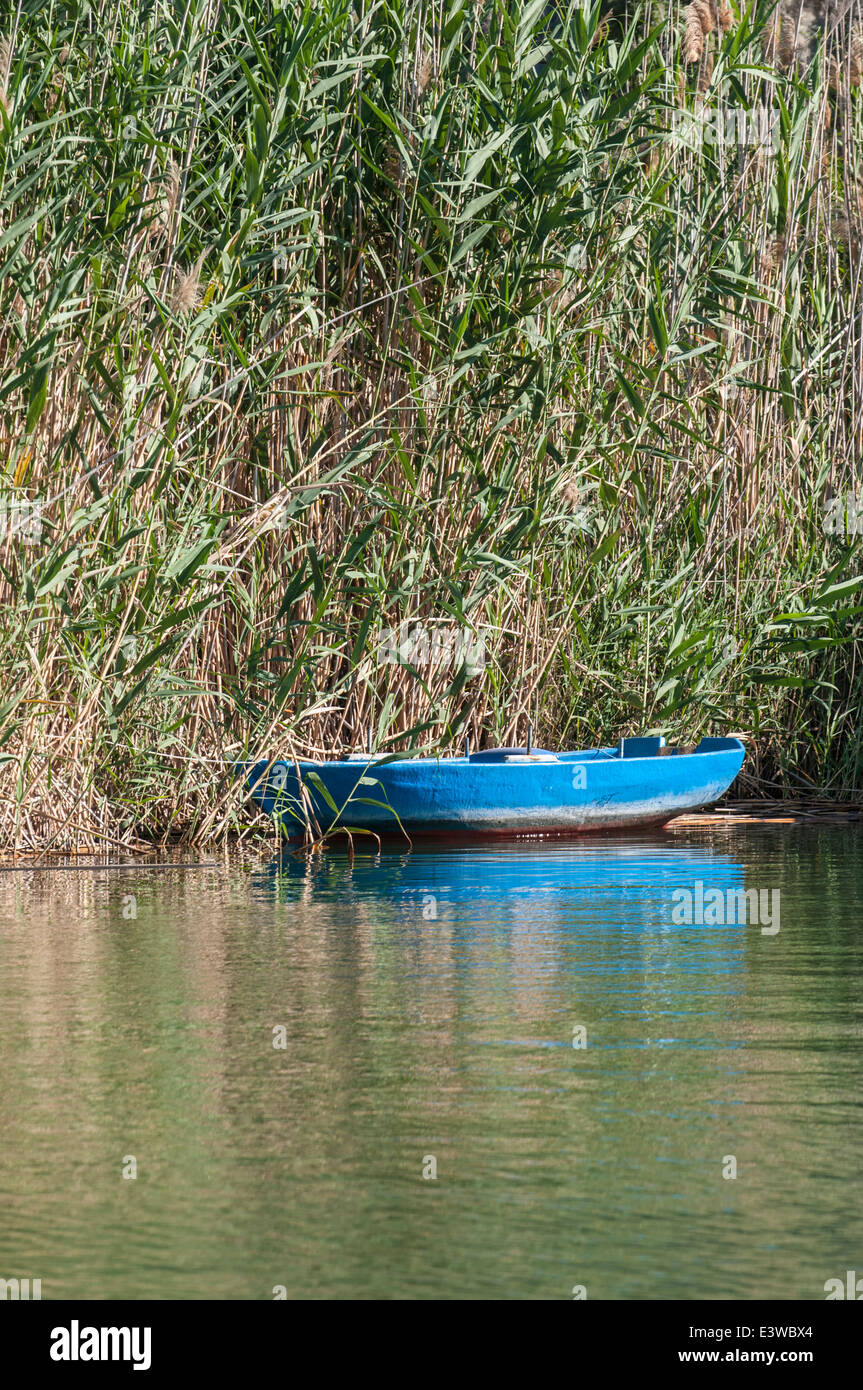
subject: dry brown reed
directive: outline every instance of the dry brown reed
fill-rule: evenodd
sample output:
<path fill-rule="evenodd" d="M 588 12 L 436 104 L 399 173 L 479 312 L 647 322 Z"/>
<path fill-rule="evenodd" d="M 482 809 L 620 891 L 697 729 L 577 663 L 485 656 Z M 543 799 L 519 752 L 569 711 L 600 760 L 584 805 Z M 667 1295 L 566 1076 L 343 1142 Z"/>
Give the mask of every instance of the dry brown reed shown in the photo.
<path fill-rule="evenodd" d="M 683 62 L 688 65 L 700 62 L 704 52 L 706 38 L 715 30 L 717 23 L 717 8 L 715 0 L 694 0 L 683 9 L 684 24 L 683 45 Z"/>

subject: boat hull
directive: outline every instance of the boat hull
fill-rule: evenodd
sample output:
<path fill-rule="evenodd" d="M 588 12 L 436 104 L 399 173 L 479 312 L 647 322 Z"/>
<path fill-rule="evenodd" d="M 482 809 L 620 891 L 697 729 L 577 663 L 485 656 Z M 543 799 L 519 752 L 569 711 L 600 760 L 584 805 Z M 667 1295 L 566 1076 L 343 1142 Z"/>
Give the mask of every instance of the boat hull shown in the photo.
<path fill-rule="evenodd" d="M 245 769 L 253 796 L 268 814 L 280 816 L 287 833 L 303 833 L 304 819 L 297 767 L 320 830 L 355 828 L 383 834 L 404 830 L 410 835 L 565 835 L 663 825 L 674 817 L 712 804 L 725 793 L 742 767 L 744 748 L 738 739 L 704 739 L 694 753 L 663 749 L 661 755 L 622 756 L 613 748 L 535 757 L 509 757 L 495 763 L 468 758 L 370 760 L 257 764 Z"/>

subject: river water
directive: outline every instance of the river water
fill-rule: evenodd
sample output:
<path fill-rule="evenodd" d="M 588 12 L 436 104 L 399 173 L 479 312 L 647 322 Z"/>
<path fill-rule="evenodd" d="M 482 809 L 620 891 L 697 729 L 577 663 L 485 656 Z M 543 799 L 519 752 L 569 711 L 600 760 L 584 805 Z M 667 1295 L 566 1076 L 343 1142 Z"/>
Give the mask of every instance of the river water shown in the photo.
<path fill-rule="evenodd" d="M 559 845 L 455 849 L 316 861 L 240 856 L 205 867 L 0 871 L 0 1278 L 42 1279 L 42 1298 L 328 1298 L 491 1299 L 825 1299 L 825 1281 L 863 1270 L 863 841 L 855 829 L 746 828 Z M 754 922 L 734 890 L 755 888 L 770 920 Z"/>

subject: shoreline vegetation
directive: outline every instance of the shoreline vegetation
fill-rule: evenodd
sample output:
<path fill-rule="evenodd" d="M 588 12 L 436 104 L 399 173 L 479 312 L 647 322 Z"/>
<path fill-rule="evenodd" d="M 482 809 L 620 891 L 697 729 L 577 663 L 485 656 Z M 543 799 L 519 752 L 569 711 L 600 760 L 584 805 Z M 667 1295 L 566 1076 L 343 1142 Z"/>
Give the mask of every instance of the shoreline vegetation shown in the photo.
<path fill-rule="evenodd" d="M 0 840 L 5 852 L 111 851 L 142 842 L 225 843 L 255 820 L 231 769 L 255 757 L 325 756 L 358 749 L 431 751 L 524 740 L 529 719 L 541 747 L 589 747 L 651 732 L 688 745 L 709 732 L 741 732 L 748 756 L 733 798 L 853 804 L 861 798 L 860 662 L 863 401 L 861 83 L 863 45 L 857 8 L 650 4 L 624 14 L 560 3 L 201 0 L 155 5 L 120 0 L 18 1 L 0 38 L 0 603 Z"/>

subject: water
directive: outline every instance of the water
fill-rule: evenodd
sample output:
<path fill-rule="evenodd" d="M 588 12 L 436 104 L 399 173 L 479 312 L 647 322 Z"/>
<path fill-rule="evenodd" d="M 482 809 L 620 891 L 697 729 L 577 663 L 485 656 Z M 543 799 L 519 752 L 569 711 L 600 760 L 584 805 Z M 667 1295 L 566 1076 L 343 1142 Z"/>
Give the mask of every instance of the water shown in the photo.
<path fill-rule="evenodd" d="M 589 1299 L 823 1299 L 825 1280 L 863 1269 L 860 1157 L 863 1138 L 863 845 L 856 831 L 771 829 L 541 847 L 492 849 L 271 864 L 264 858 L 188 870 L 0 873 L 0 1277 L 41 1278 L 43 1298 L 272 1298 L 279 1285 L 293 1298 L 570 1298 L 583 1285 Z M 674 926 L 672 891 L 696 885 L 781 890 L 781 929 L 772 935 L 751 924 Z"/>

